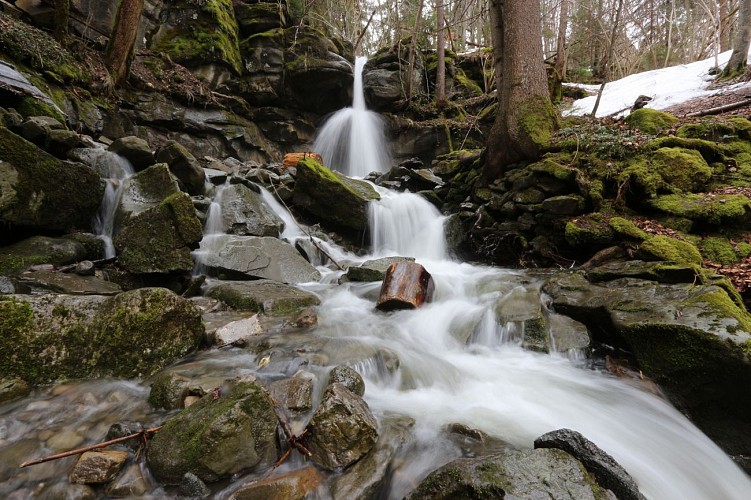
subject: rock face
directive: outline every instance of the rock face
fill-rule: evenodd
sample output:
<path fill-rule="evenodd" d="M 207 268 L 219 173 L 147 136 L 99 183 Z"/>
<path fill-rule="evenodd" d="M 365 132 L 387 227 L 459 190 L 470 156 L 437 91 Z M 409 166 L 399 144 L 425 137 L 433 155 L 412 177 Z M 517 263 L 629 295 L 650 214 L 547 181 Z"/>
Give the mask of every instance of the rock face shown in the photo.
<path fill-rule="evenodd" d="M 158 205 L 130 218 L 113 241 L 118 254 L 118 261 L 123 268 L 132 273 L 164 273 L 192 270 L 194 266 L 190 250 L 197 248 L 202 238 L 202 227 L 188 195 L 184 193 L 175 193 L 167 198 Z"/>
<path fill-rule="evenodd" d="M 50 155 L 31 143 L 0 125 L 0 222 L 45 231 L 65 232 L 74 228 L 88 229 L 93 215 L 97 212 L 103 193 L 103 187 L 98 176 L 94 171 L 79 163 L 64 162 Z"/>
<path fill-rule="evenodd" d="M 203 194 L 206 177 L 202 168 L 196 159 L 186 148 L 176 141 L 168 141 L 166 145 L 157 152 L 156 159 L 159 162 L 168 164 L 170 170 L 179 181 L 184 191 L 192 195 L 199 195 Z"/>
<path fill-rule="evenodd" d="M 66 239 L 41 236 L 35 236 L 6 247 L 0 247 L 0 275 L 13 275 L 32 265 L 45 264 L 64 265 L 84 259 L 86 255 L 85 248 L 78 242 Z"/>
<path fill-rule="evenodd" d="M 595 477 L 599 485 L 615 493 L 618 499 L 629 500 L 644 500 L 633 478 L 609 455 L 579 433 L 568 429 L 560 429 L 545 434 L 535 439 L 534 444 L 535 449 L 544 448 L 560 449 L 570 454 L 582 463 Z"/>
<path fill-rule="evenodd" d="M 261 279 L 250 281 L 229 281 L 211 282 L 207 287 L 205 295 L 221 300 L 234 309 L 257 312 L 272 316 L 280 316 L 296 312 L 303 308 L 320 304 L 318 297 L 312 293 L 272 280 Z"/>
<path fill-rule="evenodd" d="M 297 178 L 294 191 L 294 202 L 307 211 L 320 218 L 323 223 L 350 231 L 363 232 L 368 226 L 368 203 L 372 200 L 379 199 L 379 195 L 368 183 L 349 178 L 327 168 L 309 157 L 308 158 L 299 162 L 297 166 Z M 335 204 L 330 202 L 337 199 Z"/>
<path fill-rule="evenodd" d="M 247 236 L 265 236 L 278 237 L 284 227 L 284 223 L 265 202 L 261 195 L 242 184 L 234 184 L 225 188 L 221 195 L 222 232 Z"/>
<path fill-rule="evenodd" d="M 309 263 L 290 245 L 276 238 L 268 237 L 261 237 L 222 235 L 213 239 L 212 245 L 215 250 L 204 257 L 204 262 L 207 267 L 221 273 L 248 278 L 263 278 L 289 284 L 318 281 L 321 274 Z"/>
<path fill-rule="evenodd" d="M 0 297 L 0 336 L 5 339 L 0 349 L 0 377 L 19 377 L 33 384 L 47 383 L 58 380 L 96 376 L 110 376 L 132 378 L 147 376 L 194 350 L 199 344 L 204 334 L 200 311 L 190 302 L 165 289 L 145 288 L 119 294 L 114 297 L 90 296 L 81 297 L 64 295 L 26 296 L 20 295 Z"/>
<path fill-rule="evenodd" d="M 232 385 L 217 398 L 210 394 L 166 422 L 160 431 L 154 436 L 147 453 L 147 465 L 158 480 L 167 484 L 179 484 L 186 473 L 193 473 L 203 481 L 212 482 L 244 470 L 272 465 L 277 458 L 276 437 L 277 420 L 271 400 L 256 382 L 241 381 Z"/>
<path fill-rule="evenodd" d="M 133 136 L 126 136 L 116 140 L 109 146 L 108 150 L 125 158 L 131 163 L 136 171 L 140 171 L 145 169 L 156 163 L 154 156 L 147 141 L 141 138 Z"/>
<path fill-rule="evenodd" d="M 479 498 L 483 499 L 500 498 L 549 498 L 578 500 L 603 498 L 604 491 L 597 484 L 593 484 L 582 464 L 566 452 L 554 449 L 521 450 L 509 449 L 499 454 L 478 458 L 464 458 L 453 461 L 430 474 L 407 498 L 411 500 L 426 499 Z"/>
<path fill-rule="evenodd" d="M 376 422 L 366 402 L 350 391 L 343 384 L 333 383 L 327 387 L 322 400 L 315 412 L 307 428 L 308 432 L 305 443 L 308 448 L 313 454 L 312 459 L 320 465 L 328 469 L 345 468 L 360 459 L 372 449 L 378 437 Z"/>

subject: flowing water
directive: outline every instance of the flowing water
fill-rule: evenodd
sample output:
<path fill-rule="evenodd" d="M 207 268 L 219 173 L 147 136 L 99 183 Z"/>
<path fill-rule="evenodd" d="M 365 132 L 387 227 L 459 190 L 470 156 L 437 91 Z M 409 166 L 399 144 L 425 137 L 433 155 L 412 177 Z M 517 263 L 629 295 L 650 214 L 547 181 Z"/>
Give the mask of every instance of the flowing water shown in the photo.
<path fill-rule="evenodd" d="M 104 242 L 105 250 L 105 260 L 115 256 L 115 249 L 112 241 L 117 210 L 125 181 L 134 174 L 134 169 L 131 163 L 123 157 L 114 153 L 102 150 L 97 159 L 95 167 L 106 180 L 105 190 L 98 214 L 94 217 L 93 226 L 93 231 Z"/>
<path fill-rule="evenodd" d="M 218 236 L 225 234 L 223 223 L 221 207 L 223 192 L 229 184 L 229 179 L 223 184 L 216 187 L 213 199 L 206 214 L 206 219 L 204 223 L 203 237 L 199 244 L 199 248 L 193 251 L 192 255 L 195 262 L 194 271 L 194 275 L 207 274 L 206 258 L 208 255 L 217 251 L 217 242 Z"/>
<path fill-rule="evenodd" d="M 322 156 L 324 164 L 349 176 L 358 177 L 365 177 L 372 171 L 382 172 L 391 165 L 385 138 L 383 133 L 384 125 L 382 117 L 378 114 L 367 109 L 363 91 L 362 71 L 367 59 L 359 56 L 355 63 L 354 78 L 353 105 L 338 111 L 329 118 L 318 133 L 312 149 Z"/>

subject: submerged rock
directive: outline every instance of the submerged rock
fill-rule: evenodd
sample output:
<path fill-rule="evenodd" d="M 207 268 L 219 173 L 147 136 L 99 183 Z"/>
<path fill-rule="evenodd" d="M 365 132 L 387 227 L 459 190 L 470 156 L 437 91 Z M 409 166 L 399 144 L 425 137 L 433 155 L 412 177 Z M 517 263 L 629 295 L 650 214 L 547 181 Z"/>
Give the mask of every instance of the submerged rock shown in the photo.
<path fill-rule="evenodd" d="M 302 500 L 315 496 L 316 489 L 323 483 L 324 475 L 313 466 L 307 466 L 300 469 L 258 480 L 242 486 L 235 490 L 229 498 L 233 500 Z"/>
<path fill-rule="evenodd" d="M 147 452 L 147 464 L 156 478 L 166 484 L 179 484 L 186 473 L 192 473 L 205 482 L 213 482 L 244 470 L 273 465 L 277 458 L 276 434 L 277 420 L 272 401 L 261 387 L 255 382 L 241 381 L 222 388 L 219 393 L 208 394 L 199 401 L 167 421 L 151 442 Z"/>

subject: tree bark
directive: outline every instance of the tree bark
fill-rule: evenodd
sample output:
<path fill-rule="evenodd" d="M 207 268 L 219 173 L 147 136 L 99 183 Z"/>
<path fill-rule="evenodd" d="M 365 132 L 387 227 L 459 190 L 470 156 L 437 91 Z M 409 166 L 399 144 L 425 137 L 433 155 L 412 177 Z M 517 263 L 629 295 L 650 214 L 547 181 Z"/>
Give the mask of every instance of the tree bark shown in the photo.
<path fill-rule="evenodd" d="M 720 29 L 719 37 L 720 41 L 720 53 L 730 49 L 730 44 L 732 20 L 729 6 L 730 0 L 720 0 L 719 3 Z"/>
<path fill-rule="evenodd" d="M 551 96 L 554 102 L 559 102 L 562 97 L 562 82 L 564 81 L 566 73 L 566 35 L 568 23 L 568 14 L 569 0 L 561 0 L 559 7 L 560 10 L 555 63 L 553 67 L 553 72 L 551 80 Z"/>
<path fill-rule="evenodd" d="M 390 265 L 385 276 L 376 306 L 378 310 L 387 311 L 399 309 L 414 309 L 426 302 L 431 302 L 434 289 L 434 284 L 431 274 L 421 265 L 411 261 L 399 261 Z"/>
<path fill-rule="evenodd" d="M 56 0 L 55 3 L 54 29 L 53 36 L 59 42 L 63 43 L 68 34 L 68 29 L 70 6 L 70 0 Z"/>
<path fill-rule="evenodd" d="M 436 12 L 437 22 L 436 45 L 437 64 L 436 71 L 436 86 L 435 90 L 436 106 L 438 110 L 444 110 L 446 103 L 446 70 L 445 61 L 444 10 L 443 0 L 437 0 Z"/>
<path fill-rule="evenodd" d="M 490 10 L 494 61 L 498 94 L 498 110 L 495 122 L 489 134 L 484 177 L 489 182 L 501 176 L 508 165 L 539 156 L 541 146 L 545 144 L 557 126 L 557 115 L 551 103 L 543 58 L 539 3 L 526 0 L 490 0 Z"/>
<path fill-rule="evenodd" d="M 414 74 L 416 55 L 418 44 L 418 37 L 423 8 L 424 0 L 419 0 L 418 4 L 418 8 L 412 33 L 411 37 L 408 60 L 408 69 L 406 93 L 407 100 L 411 99 L 414 92 Z"/>
<path fill-rule="evenodd" d="M 725 77 L 736 74 L 746 67 L 749 49 L 749 44 L 751 44 L 751 0 L 740 0 L 740 7 L 738 21 L 738 28 L 734 42 L 733 51 L 730 59 L 722 74 Z"/>
<path fill-rule="evenodd" d="M 614 55 L 615 41 L 617 36 L 623 4 L 623 0 L 619 0 L 616 12 L 609 45 L 608 58 L 604 67 L 604 72 L 605 78 L 600 86 L 594 106 L 591 114 L 594 118 L 598 109 L 607 79 L 611 77 L 611 73 L 610 68 Z"/>
<path fill-rule="evenodd" d="M 115 85 L 121 85 L 127 77 L 137 34 L 140 19 L 144 4 L 144 0 L 121 0 L 112 33 L 110 37 L 105 56 L 105 64 Z"/>

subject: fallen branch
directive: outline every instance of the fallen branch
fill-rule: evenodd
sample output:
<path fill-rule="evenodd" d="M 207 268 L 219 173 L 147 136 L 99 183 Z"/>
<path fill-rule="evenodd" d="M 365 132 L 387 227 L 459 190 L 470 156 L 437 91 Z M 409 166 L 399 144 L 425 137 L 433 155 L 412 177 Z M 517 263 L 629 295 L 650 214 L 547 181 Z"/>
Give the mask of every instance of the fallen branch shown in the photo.
<path fill-rule="evenodd" d="M 141 431 L 137 433 L 103 442 L 85 447 L 72 450 L 25 462 L 19 465 L 19 468 L 24 468 L 28 466 L 35 465 L 80 454 L 130 440 L 136 438 L 147 439 L 163 427 L 159 426 Z"/>
<path fill-rule="evenodd" d="M 269 391 L 264 388 L 264 391 L 270 399 L 272 401 L 276 418 L 290 446 L 283 454 L 273 467 L 272 470 L 277 468 L 286 461 L 286 460 L 290 455 L 293 448 L 297 450 L 300 453 L 309 458 L 312 456 L 312 452 L 305 447 L 301 442 L 307 432 L 307 428 L 303 431 L 302 435 L 298 436 L 293 433 L 287 421 L 286 413 L 280 403 L 271 395 Z"/>
<path fill-rule="evenodd" d="M 745 96 L 743 101 L 731 103 L 690 113 L 684 115 L 684 117 L 698 117 L 711 115 L 718 114 L 723 112 L 730 111 L 751 105 L 751 96 Z"/>

